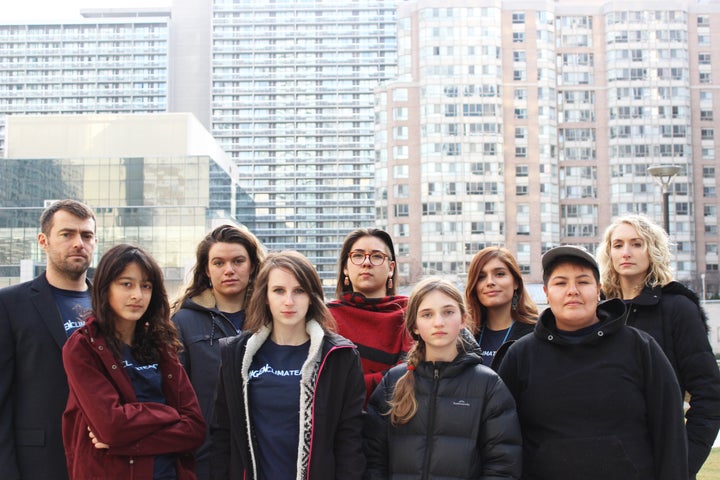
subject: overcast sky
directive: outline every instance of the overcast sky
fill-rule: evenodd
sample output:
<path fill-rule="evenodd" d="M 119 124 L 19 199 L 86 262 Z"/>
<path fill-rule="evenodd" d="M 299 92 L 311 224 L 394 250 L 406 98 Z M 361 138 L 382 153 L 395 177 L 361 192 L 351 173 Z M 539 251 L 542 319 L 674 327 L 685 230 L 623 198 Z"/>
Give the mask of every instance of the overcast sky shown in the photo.
<path fill-rule="evenodd" d="M 80 18 L 79 10 L 90 8 L 117 8 L 163 6 L 169 5 L 171 0 L 3 0 L 0 10 L 0 23 L 5 21 L 64 20 L 76 20 Z"/>

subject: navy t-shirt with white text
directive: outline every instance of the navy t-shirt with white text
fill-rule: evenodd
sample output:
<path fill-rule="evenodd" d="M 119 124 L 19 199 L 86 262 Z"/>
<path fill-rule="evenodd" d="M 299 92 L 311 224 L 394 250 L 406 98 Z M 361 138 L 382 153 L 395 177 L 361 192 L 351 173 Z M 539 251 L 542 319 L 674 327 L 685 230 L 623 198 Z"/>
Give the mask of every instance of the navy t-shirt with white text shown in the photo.
<path fill-rule="evenodd" d="M 157 364 L 141 365 L 136 361 L 129 346 L 123 345 L 121 352 L 123 365 L 131 380 L 138 402 L 152 402 L 166 404 L 166 399 L 162 389 L 162 374 Z M 176 480 L 177 478 L 175 467 L 175 454 L 161 454 L 154 457 L 154 465 L 153 480 Z"/>
<path fill-rule="evenodd" d="M 249 374 L 249 401 L 252 425 L 258 447 L 256 451 L 258 475 L 259 480 L 271 480 L 296 478 L 299 431 L 300 386 L 302 365 L 306 361 L 309 351 L 310 342 L 297 346 L 278 345 L 268 338 L 253 358 Z"/>
<path fill-rule="evenodd" d="M 85 324 L 85 319 L 91 310 L 91 295 L 90 290 L 80 291 L 65 290 L 50 286 L 52 292 L 65 329 L 66 334 L 68 337 L 76 330 Z"/>

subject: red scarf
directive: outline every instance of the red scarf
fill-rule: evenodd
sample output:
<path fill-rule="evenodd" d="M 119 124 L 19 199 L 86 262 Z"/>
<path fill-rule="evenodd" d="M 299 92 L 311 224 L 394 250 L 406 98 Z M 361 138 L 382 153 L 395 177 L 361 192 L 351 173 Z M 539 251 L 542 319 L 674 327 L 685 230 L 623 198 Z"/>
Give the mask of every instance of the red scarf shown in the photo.
<path fill-rule="evenodd" d="M 380 298 L 368 298 L 357 292 L 344 293 L 340 300 L 335 300 L 327 304 L 338 325 L 338 333 L 358 345 L 368 397 L 380 381 L 384 373 L 393 366 L 405 360 L 405 356 L 413 341 L 404 329 L 404 316 L 408 298 L 404 296 L 388 296 Z"/>

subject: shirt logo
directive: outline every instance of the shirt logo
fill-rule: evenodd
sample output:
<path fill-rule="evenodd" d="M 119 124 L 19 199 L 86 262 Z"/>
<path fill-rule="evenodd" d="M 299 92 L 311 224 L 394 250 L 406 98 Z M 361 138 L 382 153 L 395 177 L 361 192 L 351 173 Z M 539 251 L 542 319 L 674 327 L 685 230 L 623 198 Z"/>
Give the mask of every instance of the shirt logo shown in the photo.
<path fill-rule="evenodd" d="M 265 374 L 269 374 L 277 376 L 301 376 L 301 370 L 277 370 L 268 364 L 266 365 L 256 370 L 250 370 L 249 373 L 250 378 L 256 378 L 261 376 Z"/>
<path fill-rule="evenodd" d="M 467 402 L 464 400 L 457 400 L 459 401 L 454 401 L 453 404 L 455 406 L 466 407 L 470 407 L 471 405 Z"/>

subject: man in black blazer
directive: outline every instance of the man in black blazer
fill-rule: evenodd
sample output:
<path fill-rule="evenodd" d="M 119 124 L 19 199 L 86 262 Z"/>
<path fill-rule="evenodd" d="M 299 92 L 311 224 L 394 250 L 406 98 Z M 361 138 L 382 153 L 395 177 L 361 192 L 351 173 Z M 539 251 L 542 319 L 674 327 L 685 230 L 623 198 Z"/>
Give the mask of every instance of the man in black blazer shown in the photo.
<path fill-rule="evenodd" d="M 96 243 L 94 214 L 85 204 L 72 200 L 62 200 L 49 205 L 41 215 L 41 231 L 38 235 L 38 243 L 47 255 L 46 271 L 34 280 L 0 290 L 0 480 L 68 480 L 67 470 L 61 434 L 61 420 L 69 393 L 61 355 L 61 350 L 68 336 L 84 322 L 84 317 L 90 309 L 90 292 L 86 274 L 92 260 Z"/>

